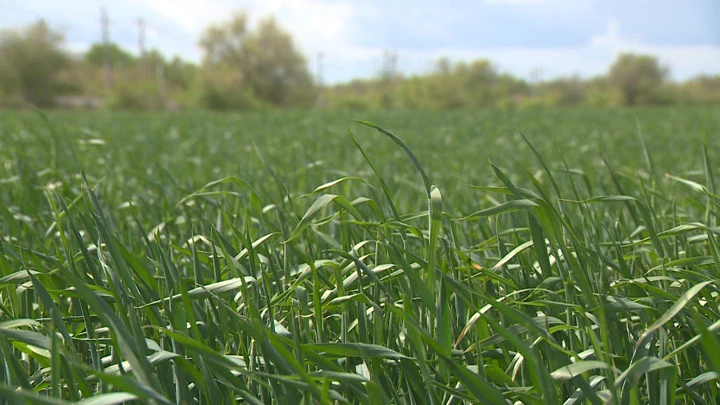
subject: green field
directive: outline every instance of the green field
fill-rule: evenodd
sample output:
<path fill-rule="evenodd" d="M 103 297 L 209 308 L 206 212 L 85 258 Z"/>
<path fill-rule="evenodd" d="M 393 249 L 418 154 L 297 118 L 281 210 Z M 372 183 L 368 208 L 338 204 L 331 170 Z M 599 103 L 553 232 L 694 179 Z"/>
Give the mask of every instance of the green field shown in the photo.
<path fill-rule="evenodd" d="M 443 112 L 259 112 L 236 114 L 182 113 L 72 113 L 0 112 L 0 403 L 130 403 L 225 404 L 239 403 L 554 404 L 720 404 L 720 195 L 713 182 L 720 178 L 720 108 L 646 108 L 642 109 L 556 109 Z M 372 121 L 382 129 L 356 123 L 352 119 Z"/>

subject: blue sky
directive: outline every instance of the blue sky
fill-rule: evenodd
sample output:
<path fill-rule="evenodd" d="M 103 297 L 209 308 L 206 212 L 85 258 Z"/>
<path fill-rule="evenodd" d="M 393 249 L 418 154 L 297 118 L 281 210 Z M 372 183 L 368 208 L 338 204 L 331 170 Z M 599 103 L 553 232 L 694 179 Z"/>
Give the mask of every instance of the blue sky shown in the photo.
<path fill-rule="evenodd" d="M 454 60 L 491 59 L 500 70 L 527 78 L 535 71 L 544 79 L 575 74 L 586 77 L 604 73 L 619 52 L 653 53 L 672 70 L 673 79 L 682 80 L 698 74 L 720 74 L 720 0 L 485 0 L 444 2 L 421 0 L 366 0 L 362 1 L 330 0 L 201 0 L 64 0 L 0 0 L 0 28 L 18 27 L 42 17 L 65 32 L 68 49 L 81 52 L 100 39 L 100 8 L 106 7 L 111 17 L 111 39 L 132 51 L 137 51 L 137 20 L 142 17 L 147 25 L 147 47 L 157 48 L 169 56 L 176 54 L 197 62 L 202 56 L 196 42 L 206 25 L 227 19 L 234 10 L 246 9 L 253 20 L 272 13 L 293 34 L 299 47 L 312 63 L 319 52 L 324 54 L 324 81 L 332 83 L 376 75 L 381 66 L 385 49 L 398 53 L 398 69 L 407 74 L 428 72 L 438 58 L 444 56 Z"/>

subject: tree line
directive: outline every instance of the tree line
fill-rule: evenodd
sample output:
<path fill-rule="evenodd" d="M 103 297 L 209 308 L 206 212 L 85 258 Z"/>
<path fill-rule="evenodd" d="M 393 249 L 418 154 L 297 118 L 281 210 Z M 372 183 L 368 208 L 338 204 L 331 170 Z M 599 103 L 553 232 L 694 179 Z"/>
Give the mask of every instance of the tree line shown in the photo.
<path fill-rule="evenodd" d="M 254 29 L 250 29 L 247 13 L 241 11 L 225 22 L 207 27 L 198 42 L 204 52 L 201 63 L 194 64 L 177 57 L 169 59 L 155 49 L 136 56 L 114 43 L 95 43 L 83 55 L 73 55 L 63 50 L 63 35 L 42 20 L 20 29 L 0 31 L 0 108 L 25 108 L 29 106 L 122 109 L 195 109 L 234 110 L 283 108 L 375 109 L 379 108 L 442 109 L 460 108 L 594 105 L 720 104 L 720 75 L 701 75 L 682 82 L 674 82 L 669 79 L 669 71 L 652 55 L 620 54 L 605 74 L 588 80 L 576 76 L 537 82 L 532 82 L 501 72 L 490 61 L 452 62 L 445 58 L 438 60 L 434 69 L 427 74 L 407 76 L 395 72 L 394 63 L 380 69 L 376 77 L 330 86 L 320 86 L 310 73 L 307 60 L 297 48 L 291 35 L 272 16 L 261 19 Z"/>

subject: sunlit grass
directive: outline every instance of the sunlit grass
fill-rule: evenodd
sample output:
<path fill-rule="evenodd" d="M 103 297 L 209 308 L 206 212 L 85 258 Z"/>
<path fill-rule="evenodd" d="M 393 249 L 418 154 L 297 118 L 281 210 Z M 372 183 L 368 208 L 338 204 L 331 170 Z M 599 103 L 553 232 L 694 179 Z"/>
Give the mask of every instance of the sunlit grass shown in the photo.
<path fill-rule="evenodd" d="M 376 114 L 359 123 L 321 113 L 185 114 L 0 114 L 0 400 L 5 403 L 62 403 L 68 401 L 184 403 L 345 403 L 632 404 L 719 403 L 720 375 L 720 267 L 716 150 L 720 150 L 720 114 L 714 109 L 577 110 Z"/>

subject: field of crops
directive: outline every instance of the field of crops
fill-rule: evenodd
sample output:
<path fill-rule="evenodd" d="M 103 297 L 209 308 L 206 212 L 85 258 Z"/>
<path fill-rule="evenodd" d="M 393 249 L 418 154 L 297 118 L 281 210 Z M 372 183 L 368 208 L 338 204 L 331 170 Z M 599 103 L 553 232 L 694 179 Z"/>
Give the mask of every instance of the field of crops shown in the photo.
<path fill-rule="evenodd" d="M 223 115 L 204 113 L 74 113 L 0 112 L 0 404 L 54 403 L 261 404 L 391 403 L 400 404 L 720 404 L 720 196 L 713 179 L 720 179 L 720 108 L 649 108 L 438 112 L 372 112 L 357 114 L 318 112 L 259 112 Z"/>

